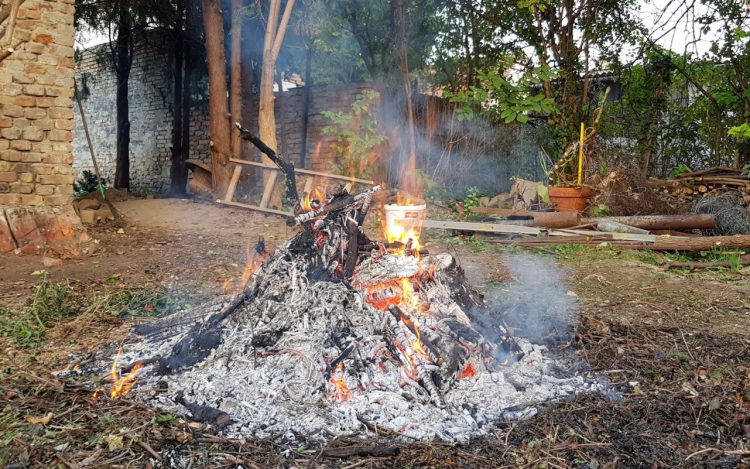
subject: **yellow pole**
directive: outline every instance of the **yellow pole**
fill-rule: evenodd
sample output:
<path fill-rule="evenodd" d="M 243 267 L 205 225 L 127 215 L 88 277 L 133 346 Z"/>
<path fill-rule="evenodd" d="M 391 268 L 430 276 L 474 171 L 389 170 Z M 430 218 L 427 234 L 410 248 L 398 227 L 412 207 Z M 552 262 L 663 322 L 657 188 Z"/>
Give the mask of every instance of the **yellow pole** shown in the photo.
<path fill-rule="evenodd" d="M 582 185 L 583 161 L 584 137 L 585 128 L 583 122 L 581 123 L 580 142 L 579 149 L 578 172 L 578 185 Z"/>

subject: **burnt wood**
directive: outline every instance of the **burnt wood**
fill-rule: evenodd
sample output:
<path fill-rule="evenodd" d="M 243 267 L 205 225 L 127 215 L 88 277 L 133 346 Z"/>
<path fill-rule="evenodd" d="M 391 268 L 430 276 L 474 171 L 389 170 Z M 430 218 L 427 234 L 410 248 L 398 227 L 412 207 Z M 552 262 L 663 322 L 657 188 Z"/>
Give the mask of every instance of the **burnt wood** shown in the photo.
<path fill-rule="evenodd" d="M 286 181 L 286 197 L 293 206 L 297 207 L 299 203 L 299 196 L 297 191 L 294 167 L 293 163 L 285 162 L 274 150 L 269 147 L 259 138 L 246 129 L 238 122 L 234 125 L 239 129 L 241 138 L 250 142 L 266 155 L 274 162 L 285 177 Z"/>
<path fill-rule="evenodd" d="M 223 427 L 231 423 L 231 418 L 227 413 L 213 407 L 189 402 L 184 399 L 184 391 L 180 391 L 174 396 L 174 401 L 184 406 L 191 414 L 190 420 L 198 422 L 213 424 L 218 426 Z"/>
<path fill-rule="evenodd" d="M 328 458 L 338 458 L 342 459 L 357 456 L 380 457 L 394 457 L 400 455 L 400 448 L 393 446 L 388 447 L 380 446 L 351 446 L 353 447 L 330 448 L 325 448 L 321 450 L 320 456 Z"/>

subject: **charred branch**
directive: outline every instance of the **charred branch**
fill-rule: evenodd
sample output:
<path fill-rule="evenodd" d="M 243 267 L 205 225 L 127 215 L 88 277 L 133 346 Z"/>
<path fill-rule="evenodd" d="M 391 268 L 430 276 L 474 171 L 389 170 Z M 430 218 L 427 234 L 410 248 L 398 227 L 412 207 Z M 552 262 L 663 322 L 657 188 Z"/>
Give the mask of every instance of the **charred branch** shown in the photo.
<path fill-rule="evenodd" d="M 184 399 L 184 391 L 180 391 L 175 395 L 174 400 L 185 407 L 189 411 L 191 415 L 190 419 L 194 421 L 216 425 L 219 427 L 223 427 L 231 423 L 231 418 L 227 413 L 213 407 L 209 406 L 192 403 Z"/>
<path fill-rule="evenodd" d="M 358 204 L 362 204 L 376 192 L 382 188 L 378 185 L 366 191 L 353 195 L 347 195 L 334 200 L 329 203 L 324 205 L 319 209 L 304 213 L 295 217 L 294 220 L 297 225 L 310 221 L 314 219 L 332 212 L 341 211 Z"/>
<path fill-rule="evenodd" d="M 352 447 L 332 448 L 326 448 L 321 450 L 320 456 L 328 458 L 337 458 L 341 459 L 358 456 L 375 457 L 394 457 L 400 455 L 400 449 L 394 446 L 390 447 L 374 446 L 356 446 Z"/>
<path fill-rule="evenodd" d="M 268 156 L 284 175 L 286 180 L 286 197 L 292 206 L 297 207 L 299 203 L 299 196 L 297 191 L 294 167 L 293 163 L 289 163 L 283 160 L 274 150 L 269 147 L 258 137 L 254 135 L 248 130 L 243 127 L 238 121 L 235 125 L 239 129 L 241 138 L 250 142 L 263 153 Z"/>

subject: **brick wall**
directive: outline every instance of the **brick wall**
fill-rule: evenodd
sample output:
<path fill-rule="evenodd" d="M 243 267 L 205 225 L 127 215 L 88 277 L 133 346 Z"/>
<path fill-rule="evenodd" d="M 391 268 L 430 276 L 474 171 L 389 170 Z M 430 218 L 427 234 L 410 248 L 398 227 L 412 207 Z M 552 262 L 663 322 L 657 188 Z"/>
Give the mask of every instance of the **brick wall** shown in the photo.
<path fill-rule="evenodd" d="M 74 0 L 28 0 L 21 6 L 13 42 L 27 41 L 0 64 L 0 205 L 37 205 L 60 206 L 69 204 L 72 196 L 72 154 L 74 50 L 75 31 L 73 26 Z"/>
<path fill-rule="evenodd" d="M 129 109 L 131 126 L 130 159 L 131 193 L 140 193 L 145 190 L 157 193 L 168 192 L 170 184 L 173 96 L 172 62 L 168 52 L 168 45 L 157 33 L 147 35 L 148 41 L 136 46 L 129 82 Z M 116 78 L 109 53 L 109 46 L 105 44 L 82 52 L 76 67 L 76 77 L 81 83 L 85 82 L 88 92 L 83 102 L 84 111 L 101 175 L 111 184 L 114 180 L 116 152 Z M 208 153 L 207 112 L 204 105 L 199 103 L 191 112 L 191 159 Z M 77 178 L 84 170 L 94 171 L 78 109 L 76 107 L 73 149 L 75 158 L 73 168 Z"/>
<path fill-rule="evenodd" d="M 310 88 L 310 103 L 308 115 L 308 129 L 305 168 L 327 172 L 333 164 L 336 154 L 332 146 L 337 136 L 323 133 L 323 128 L 331 124 L 330 120 L 321 113 L 325 111 L 342 111 L 350 114 L 352 104 L 364 89 L 375 89 L 373 83 L 354 83 L 349 85 L 333 86 L 314 86 Z M 275 107 L 277 130 L 277 141 L 285 157 L 299 167 L 301 158 L 304 102 L 304 88 L 295 88 L 284 92 L 282 100 L 275 100 Z M 242 104 L 253 109 L 257 109 L 257 95 L 253 95 Z M 253 113 L 255 119 L 245 125 L 252 130 L 257 130 L 257 114 Z M 286 132 L 286 141 L 289 148 L 283 148 L 282 133 Z M 283 106 L 284 120 L 281 115 Z M 259 158 L 257 150 L 255 155 Z"/>
<path fill-rule="evenodd" d="M 12 45 L 20 44 L 12 54 L 0 63 L 0 253 L 36 253 L 48 250 L 78 255 L 89 252 L 88 238 L 70 203 L 73 191 L 72 154 L 74 51 L 73 0 L 27 0 L 20 8 Z"/>
<path fill-rule="evenodd" d="M 131 72 L 129 90 L 131 130 L 131 192 L 138 193 L 145 189 L 157 193 L 167 193 L 170 187 L 171 145 L 173 95 L 172 71 L 168 45 L 155 34 L 150 34 L 148 42 L 137 47 Z M 114 177 L 116 149 L 115 74 L 106 56 L 108 44 L 84 51 L 77 64 L 76 75 L 80 81 L 85 79 L 89 92 L 83 104 L 100 172 L 111 183 Z M 349 112 L 358 92 L 373 85 L 363 83 L 346 86 L 312 87 L 309 114 L 307 156 L 306 167 L 324 171 L 330 169 L 335 154 L 331 146 L 335 139 L 333 135 L 324 135 L 322 129 L 331 122 L 321 114 L 328 110 Z M 303 87 L 284 92 L 284 107 L 285 127 L 281 126 L 281 107 L 277 99 L 276 107 L 278 143 L 282 144 L 282 132 L 285 132 L 289 148 L 280 150 L 299 166 L 302 138 Z M 209 133 L 210 123 L 206 101 L 199 101 L 191 110 L 190 143 L 190 157 L 210 164 Z M 94 170 L 78 111 L 76 107 L 73 148 L 74 159 L 73 170 L 77 179 L 84 170 Z M 257 110 L 257 95 L 246 97 L 244 106 Z M 256 119 L 243 123 L 251 129 L 257 130 Z M 245 143 L 248 152 L 253 150 L 249 143 Z M 256 150 L 255 160 L 261 156 Z M 252 116 L 257 116 L 257 111 L 251 111 Z"/>

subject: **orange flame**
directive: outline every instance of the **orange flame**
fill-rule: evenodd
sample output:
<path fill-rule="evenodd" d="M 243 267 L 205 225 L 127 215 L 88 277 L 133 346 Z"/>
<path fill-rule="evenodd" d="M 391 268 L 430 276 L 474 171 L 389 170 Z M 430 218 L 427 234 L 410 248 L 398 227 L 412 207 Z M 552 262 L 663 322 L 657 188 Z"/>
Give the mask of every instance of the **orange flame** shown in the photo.
<path fill-rule="evenodd" d="M 430 357 L 424 348 L 423 348 L 421 340 L 421 335 L 418 322 L 414 319 L 414 326 L 417 338 L 412 343 L 412 347 L 414 351 L 425 357 Z"/>
<path fill-rule="evenodd" d="M 304 198 L 301 202 L 301 207 L 303 210 L 308 211 L 308 212 L 312 210 L 311 203 L 311 194 L 307 193 Z"/>
<path fill-rule="evenodd" d="M 345 383 L 343 376 L 344 368 L 344 364 L 340 363 L 335 369 L 330 381 L 334 386 L 334 391 L 333 398 L 335 401 L 342 402 L 351 399 L 352 395 Z"/>
<path fill-rule="evenodd" d="M 420 300 L 418 296 L 415 292 L 409 278 L 401 278 L 402 292 L 402 298 L 401 298 L 403 305 L 410 309 L 414 310 L 419 309 L 420 305 Z"/>
<path fill-rule="evenodd" d="M 393 227 L 390 227 L 385 234 L 387 241 L 390 243 L 400 242 L 405 246 L 394 253 L 399 257 L 402 257 L 406 254 L 407 248 L 410 244 L 411 253 L 414 257 L 419 258 L 419 251 L 421 248 L 419 237 L 413 230 L 406 230 L 402 227 L 397 226 Z"/>
<path fill-rule="evenodd" d="M 311 192 L 305 194 L 305 197 L 301 200 L 300 205 L 303 210 L 308 212 L 320 208 L 312 205 L 315 200 L 318 204 L 322 203 L 325 198 L 327 187 L 327 185 L 322 187 L 316 186 L 312 188 Z"/>
<path fill-rule="evenodd" d="M 222 288 L 222 294 L 237 293 L 243 289 L 251 277 L 257 269 L 270 254 L 267 250 L 259 255 L 249 244 L 246 248 L 247 261 L 244 268 L 240 282 L 236 283 L 236 278 L 231 278 L 224 281 Z"/>
<path fill-rule="evenodd" d="M 255 270 L 255 257 L 252 252 L 250 245 L 246 246 L 246 252 L 247 260 L 245 268 L 244 267 L 241 283 L 241 288 L 243 288 Z"/>
<path fill-rule="evenodd" d="M 109 394 L 112 399 L 126 395 L 137 383 L 137 374 L 141 367 L 141 362 L 137 363 L 126 376 L 121 377 L 117 369 L 122 351 L 122 345 L 121 343 L 116 357 L 113 363 L 110 371 L 110 375 L 113 380 L 113 383 Z"/>
<path fill-rule="evenodd" d="M 404 255 L 406 250 L 406 246 L 411 242 L 411 250 L 413 255 L 418 258 L 421 247 L 419 236 L 421 229 L 421 220 L 417 227 L 406 227 L 396 224 L 393 226 L 386 226 L 385 219 L 382 222 L 382 229 L 388 243 L 392 243 L 399 242 L 404 244 L 405 248 L 395 253 L 400 257 Z M 397 200 L 396 203 L 400 206 L 407 206 L 412 205 L 411 199 L 406 197 L 404 201 L 404 196 L 399 192 L 396 196 Z"/>

